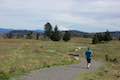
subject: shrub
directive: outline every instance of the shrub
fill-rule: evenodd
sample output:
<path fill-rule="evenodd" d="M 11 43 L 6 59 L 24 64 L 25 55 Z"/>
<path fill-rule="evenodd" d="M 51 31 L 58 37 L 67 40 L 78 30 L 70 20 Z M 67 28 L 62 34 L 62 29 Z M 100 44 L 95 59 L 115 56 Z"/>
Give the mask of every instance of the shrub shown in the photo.
<path fill-rule="evenodd" d="M 63 37 L 64 42 L 65 41 L 69 41 L 71 38 L 71 33 L 68 31 L 66 31 Z"/>
<path fill-rule="evenodd" d="M 53 33 L 52 31 L 51 40 L 54 41 L 60 41 L 61 39 L 61 35 L 59 31 L 57 26 L 55 26 Z"/>
<path fill-rule="evenodd" d="M 99 39 L 98 39 L 97 35 L 94 35 L 93 39 L 92 40 L 92 44 L 96 44 L 99 43 Z"/>
<path fill-rule="evenodd" d="M 3 71 L 0 71 L 0 80 L 9 80 L 10 79 L 10 75 L 7 73 Z"/>

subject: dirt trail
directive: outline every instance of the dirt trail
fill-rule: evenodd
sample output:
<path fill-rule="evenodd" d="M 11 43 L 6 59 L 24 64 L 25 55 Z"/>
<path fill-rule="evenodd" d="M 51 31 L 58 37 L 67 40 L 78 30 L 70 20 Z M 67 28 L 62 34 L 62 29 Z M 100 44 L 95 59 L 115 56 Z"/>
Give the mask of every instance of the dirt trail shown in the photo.
<path fill-rule="evenodd" d="M 90 70 L 86 69 L 86 64 L 85 60 L 83 61 L 79 64 L 75 64 L 66 66 L 54 67 L 46 69 L 35 71 L 25 76 L 21 79 L 19 80 L 74 80 L 79 74 L 83 72 L 87 72 L 92 71 L 93 72 L 97 69 L 102 66 L 102 63 L 101 62 L 93 61 L 92 64 L 91 68 L 89 69 Z"/>

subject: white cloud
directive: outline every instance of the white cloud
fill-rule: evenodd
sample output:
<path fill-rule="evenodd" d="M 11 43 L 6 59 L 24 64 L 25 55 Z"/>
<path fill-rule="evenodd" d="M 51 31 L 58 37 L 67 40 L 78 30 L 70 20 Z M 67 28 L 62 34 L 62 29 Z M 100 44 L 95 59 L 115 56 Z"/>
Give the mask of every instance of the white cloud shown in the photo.
<path fill-rule="evenodd" d="M 119 11 L 120 5 L 120 1 L 118 0 L 78 0 L 0 0 L 0 27 L 12 28 L 21 29 L 39 29 L 39 28 L 43 29 L 43 25 L 47 22 L 49 21 L 50 22 L 54 25 L 58 24 L 58 25 L 62 30 L 71 29 L 81 30 L 88 31 L 94 31 L 101 30 L 101 31 L 106 29 L 115 30 L 120 30 L 120 22 L 119 24 L 120 18 L 120 9 Z M 89 30 L 86 29 L 89 28 Z"/>

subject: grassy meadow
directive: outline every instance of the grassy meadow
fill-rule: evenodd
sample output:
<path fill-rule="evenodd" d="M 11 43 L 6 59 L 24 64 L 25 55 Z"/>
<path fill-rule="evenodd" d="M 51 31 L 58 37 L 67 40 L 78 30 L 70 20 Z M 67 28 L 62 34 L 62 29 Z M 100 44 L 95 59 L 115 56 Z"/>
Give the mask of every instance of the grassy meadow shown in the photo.
<path fill-rule="evenodd" d="M 62 42 L 64 41 L 56 42 L 49 41 L 35 40 L 17 39 L 1 39 L 0 42 L 0 80 L 7 80 L 7 78 L 14 77 L 22 74 L 27 73 L 31 71 L 44 68 L 48 68 L 52 66 L 65 65 L 76 63 L 80 62 L 73 59 L 73 58 L 68 55 L 69 54 L 74 53 L 75 48 L 81 46 L 86 46 L 92 42 L 88 39 L 79 39 L 75 38 L 68 42 Z M 81 52 L 82 54 L 84 50 L 82 50 Z"/>
<path fill-rule="evenodd" d="M 75 48 L 80 47 L 86 47 L 86 48 L 84 48 L 79 51 L 76 53 L 80 52 L 79 53 L 81 56 L 81 58 L 84 58 L 83 54 L 85 51 L 87 47 L 90 47 L 93 49 L 94 53 L 94 59 L 103 61 L 105 65 L 99 70 L 95 72 L 91 73 L 83 73 L 78 76 L 76 80 L 120 80 L 120 42 L 118 41 L 113 41 L 106 43 L 99 44 L 93 45 L 91 43 L 91 39 L 77 38 L 73 38 L 71 41 L 67 42 L 60 41 L 60 42 L 45 41 L 39 40 L 35 40 L 17 39 L 1 39 L 0 42 L 0 80 L 9 80 L 10 77 L 11 79 L 11 80 L 15 80 L 13 79 L 11 78 L 17 77 L 20 75 L 23 75 L 24 73 L 28 73 L 31 71 L 44 68 L 48 68 L 53 66 L 66 65 L 71 64 L 78 63 L 81 61 L 77 61 L 72 58 L 74 57 L 70 57 L 69 54 L 74 53 L 75 53 Z M 108 54 L 111 61 L 108 61 L 108 63 L 105 59 L 105 55 Z M 117 60 L 117 62 L 112 61 L 115 57 Z"/>

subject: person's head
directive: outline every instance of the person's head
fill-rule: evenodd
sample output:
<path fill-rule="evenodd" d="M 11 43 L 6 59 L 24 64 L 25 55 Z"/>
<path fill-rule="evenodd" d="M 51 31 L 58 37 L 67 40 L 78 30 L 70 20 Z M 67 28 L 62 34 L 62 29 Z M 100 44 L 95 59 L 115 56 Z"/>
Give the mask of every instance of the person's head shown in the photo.
<path fill-rule="evenodd" d="M 90 50 L 90 47 L 88 47 L 88 50 Z"/>

